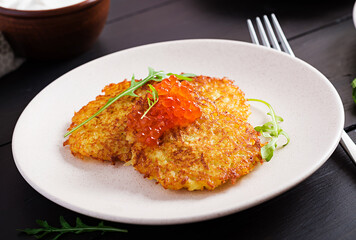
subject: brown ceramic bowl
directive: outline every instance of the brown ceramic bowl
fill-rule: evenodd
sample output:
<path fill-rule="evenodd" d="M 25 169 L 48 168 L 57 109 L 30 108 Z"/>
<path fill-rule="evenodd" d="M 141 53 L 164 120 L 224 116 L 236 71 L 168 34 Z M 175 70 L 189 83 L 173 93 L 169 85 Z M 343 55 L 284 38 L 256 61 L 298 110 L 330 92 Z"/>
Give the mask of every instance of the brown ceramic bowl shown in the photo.
<path fill-rule="evenodd" d="M 104 26 L 109 11 L 110 0 L 85 0 L 85 1 L 66 7 L 48 10 L 17 10 L 4 8 L 0 7 L 0 30 L 4 35 L 17 55 L 25 57 L 44 60 L 69 58 L 84 52 L 90 48 L 100 34 Z"/>

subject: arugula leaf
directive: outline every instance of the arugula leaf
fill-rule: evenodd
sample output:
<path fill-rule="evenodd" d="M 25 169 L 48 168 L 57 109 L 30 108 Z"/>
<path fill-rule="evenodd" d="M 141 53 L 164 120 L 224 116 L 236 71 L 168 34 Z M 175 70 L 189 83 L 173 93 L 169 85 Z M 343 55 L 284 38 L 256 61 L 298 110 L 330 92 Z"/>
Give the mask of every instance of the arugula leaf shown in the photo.
<path fill-rule="evenodd" d="M 63 234 L 68 233 L 81 234 L 79 233 L 90 232 L 99 231 L 103 234 L 106 232 L 129 232 L 125 229 L 121 229 L 104 225 L 102 221 L 96 226 L 89 226 L 83 223 L 79 217 L 76 218 L 76 225 L 72 226 L 65 220 L 63 216 L 60 216 L 60 223 L 61 227 L 59 228 L 50 226 L 47 221 L 39 220 L 35 222 L 42 228 L 27 228 L 22 230 L 18 229 L 20 231 L 33 236 L 38 239 L 40 239 L 49 234 L 52 234 L 53 236 L 52 240 L 56 240 L 60 238 Z"/>
<path fill-rule="evenodd" d="M 68 136 L 75 131 L 94 118 L 107 108 L 113 103 L 119 99 L 124 96 L 127 96 L 138 97 L 138 95 L 134 93 L 137 89 L 141 87 L 150 81 L 155 81 L 159 82 L 168 77 L 171 75 L 175 75 L 178 78 L 182 80 L 186 80 L 188 81 L 193 80 L 189 77 L 193 77 L 197 75 L 188 73 L 180 75 L 175 74 L 171 73 L 167 74 L 165 72 L 161 71 L 155 71 L 153 68 L 149 67 L 148 70 L 149 72 L 147 77 L 140 81 L 136 81 L 134 75 L 132 76 L 131 80 L 131 84 L 129 88 L 125 90 L 115 97 L 108 100 L 108 102 L 94 114 L 87 119 L 65 134 L 64 137 Z"/>
<path fill-rule="evenodd" d="M 147 98 L 149 107 L 142 116 L 141 118 L 142 120 L 145 116 L 153 106 L 157 103 L 159 99 L 157 90 L 150 84 L 148 84 L 148 85 L 151 90 L 152 91 L 146 91 L 151 94 L 153 99 L 149 98 L 149 97 Z"/>
<path fill-rule="evenodd" d="M 178 79 L 188 81 L 192 81 L 192 79 L 191 78 L 196 76 L 195 74 L 187 73 L 181 74 L 181 75 L 170 73 L 166 74 L 169 76 L 173 75 L 177 77 Z"/>
<path fill-rule="evenodd" d="M 261 133 L 263 137 L 270 138 L 270 141 L 265 145 L 261 148 L 261 154 L 262 158 L 266 160 L 267 162 L 270 161 L 273 156 L 274 152 L 277 147 L 277 141 L 280 135 L 282 135 L 286 138 L 287 142 L 283 145 L 283 147 L 289 144 L 290 140 L 290 138 L 288 134 L 283 130 L 281 128 L 279 124 L 280 123 L 284 121 L 282 117 L 276 115 L 271 105 L 268 103 L 262 100 L 258 99 L 246 99 L 249 101 L 254 101 L 264 103 L 271 110 L 266 114 L 269 115 L 272 119 L 272 121 L 270 121 L 261 126 L 259 126 L 255 127 L 255 130 Z"/>
<path fill-rule="evenodd" d="M 352 81 L 351 85 L 353 89 L 352 96 L 355 103 L 356 103 L 356 78 Z"/>

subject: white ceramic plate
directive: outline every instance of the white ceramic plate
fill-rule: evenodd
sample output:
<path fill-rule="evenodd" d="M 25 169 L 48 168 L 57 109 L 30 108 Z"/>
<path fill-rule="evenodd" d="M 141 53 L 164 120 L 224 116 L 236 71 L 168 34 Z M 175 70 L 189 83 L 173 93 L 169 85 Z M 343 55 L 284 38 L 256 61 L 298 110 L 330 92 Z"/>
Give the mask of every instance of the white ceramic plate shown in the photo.
<path fill-rule="evenodd" d="M 71 210 L 94 217 L 114 221 L 138 224 L 172 224 L 194 222 L 231 214 L 258 204 L 286 191 L 306 178 L 319 168 L 330 156 L 339 142 L 344 120 L 343 107 L 339 96 L 331 84 L 321 73 L 301 60 L 276 51 L 246 43 L 224 40 L 183 40 L 142 46 L 115 53 L 95 60 L 73 70 L 56 80 L 37 95 L 26 108 L 17 123 L 13 137 L 13 153 L 16 164 L 22 175 L 32 187 L 49 199 Z M 238 86 L 245 92 L 247 97 L 264 99 L 274 106 L 276 113 L 286 119 L 282 126 L 290 135 L 291 144 L 277 151 L 271 161 L 258 167 L 250 174 L 243 178 L 234 185 L 227 184 L 212 191 L 189 192 L 185 190 L 176 191 L 166 190 L 152 181 L 145 179 L 131 167 L 119 163 L 115 166 L 98 162 L 87 162 L 74 158 L 70 153 L 69 149 L 62 146 L 64 134 L 69 125 L 74 112 L 101 93 L 101 89 L 107 84 L 130 78 L 134 72 L 136 77 L 146 77 L 148 66 L 170 72 L 188 72 L 218 77 L 228 77 L 235 80 Z M 254 125 L 266 122 L 268 109 L 260 104 L 253 102 L 250 122 Z"/>

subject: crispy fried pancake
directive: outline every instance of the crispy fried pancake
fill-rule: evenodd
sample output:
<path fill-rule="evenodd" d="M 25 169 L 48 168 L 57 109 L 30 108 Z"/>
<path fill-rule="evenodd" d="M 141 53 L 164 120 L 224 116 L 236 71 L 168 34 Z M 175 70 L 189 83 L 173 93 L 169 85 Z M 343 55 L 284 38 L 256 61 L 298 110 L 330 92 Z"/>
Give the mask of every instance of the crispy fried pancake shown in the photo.
<path fill-rule="evenodd" d="M 258 136 L 260 135 L 246 121 L 250 113 L 248 105 L 243 92 L 228 79 L 221 79 L 199 76 L 191 82 L 197 94 L 197 102 L 202 111 L 202 116 L 193 123 L 187 127 L 180 127 L 172 129 L 163 135 L 159 146 L 149 148 L 136 140 L 133 132 L 127 131 L 127 117 L 135 104 L 147 104 L 146 95 L 147 85 L 135 92 L 140 98 L 126 96 L 115 102 L 98 116 L 70 135 L 63 145 L 69 145 L 73 155 L 82 158 L 88 157 L 106 161 L 128 161 L 137 170 L 149 179 L 154 179 L 165 188 L 172 189 L 188 188 L 188 190 L 213 189 L 227 181 L 235 182 L 238 178 L 250 172 L 261 159 L 260 152 L 261 145 Z M 105 94 L 98 96 L 95 100 L 90 102 L 73 116 L 70 130 L 98 111 L 111 98 L 116 96 L 130 86 L 129 82 L 125 81 L 117 84 L 110 84 L 102 90 Z"/>
<path fill-rule="evenodd" d="M 211 190 L 229 180 L 234 183 L 240 177 L 250 172 L 258 162 L 262 161 L 260 153 L 261 145 L 259 139 L 259 135 L 250 124 L 246 122 L 250 112 L 242 91 L 229 80 L 199 76 L 192 82 L 199 97 L 197 101 L 203 113 L 201 117 L 188 127 L 180 127 L 172 129 L 163 135 L 160 146 L 150 148 L 135 140 L 134 132 L 128 131 L 127 140 L 133 144 L 131 149 L 132 159 L 129 163 L 147 178 L 154 179 L 166 189 L 177 189 L 186 188 L 190 190 L 201 190 L 205 188 Z M 145 101 L 137 101 L 136 104 L 145 104 Z"/>
<path fill-rule="evenodd" d="M 72 133 L 64 143 L 64 145 L 69 145 L 71 150 L 72 154 L 80 158 L 89 157 L 99 160 L 112 161 L 128 161 L 131 157 L 130 145 L 126 140 L 126 134 L 125 130 L 126 126 L 126 116 L 131 110 L 133 105 L 137 98 L 126 96 L 115 102 L 95 118 L 76 131 Z M 90 102 L 79 110 L 72 118 L 72 122 L 68 130 L 70 130 L 84 121 L 106 104 L 109 99 L 114 97 L 129 87 L 131 85 L 127 80 L 116 84 L 111 84 L 107 86 L 101 91 L 105 93 L 105 95 L 96 96 L 96 100 Z M 145 95 L 145 88 L 141 88 L 134 92 L 140 96 Z"/>

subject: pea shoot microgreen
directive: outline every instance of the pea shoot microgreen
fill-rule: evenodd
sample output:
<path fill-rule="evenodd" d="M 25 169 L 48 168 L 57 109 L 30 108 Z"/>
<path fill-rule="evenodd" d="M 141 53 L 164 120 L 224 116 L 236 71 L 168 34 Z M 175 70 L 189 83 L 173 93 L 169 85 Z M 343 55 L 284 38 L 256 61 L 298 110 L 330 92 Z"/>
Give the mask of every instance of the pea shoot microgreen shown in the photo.
<path fill-rule="evenodd" d="M 152 95 L 152 101 L 150 97 L 147 98 L 149 107 L 142 116 L 141 118 L 142 120 L 145 116 L 150 110 L 158 101 L 159 99 L 157 90 L 150 84 L 148 84 L 149 87 L 151 91 L 146 91 Z"/>
<path fill-rule="evenodd" d="M 71 130 L 67 132 L 64 136 L 65 138 L 88 122 L 97 116 L 112 104 L 119 99 L 124 96 L 127 96 L 138 97 L 137 93 L 136 95 L 134 91 L 146 84 L 147 82 L 152 81 L 160 82 L 164 79 L 172 75 L 176 76 L 176 77 L 181 80 L 192 81 L 191 77 L 197 76 L 196 75 L 189 73 L 181 74 L 181 75 L 170 73 L 166 73 L 162 71 L 155 71 L 153 68 L 149 67 L 148 70 L 149 72 L 147 77 L 140 81 L 136 81 L 134 75 L 132 76 L 131 81 L 130 87 L 122 92 L 120 94 L 113 98 L 109 99 L 107 103 L 94 114 Z"/>
<path fill-rule="evenodd" d="M 254 101 L 264 103 L 271 110 L 266 114 L 269 115 L 272 119 L 272 120 L 264 124 L 265 125 L 255 127 L 255 130 L 261 133 L 265 137 L 270 139 L 270 140 L 267 144 L 263 146 L 261 150 L 261 154 L 262 158 L 266 160 L 267 162 L 270 161 L 276 148 L 277 148 L 277 141 L 280 135 L 283 135 L 286 139 L 287 142 L 282 146 L 286 146 L 290 141 L 290 138 L 287 133 L 283 130 L 281 128 L 279 124 L 279 123 L 283 122 L 283 118 L 279 116 L 276 115 L 271 105 L 268 103 L 262 100 L 258 99 L 246 99 L 249 101 Z"/>
<path fill-rule="evenodd" d="M 356 104 L 356 78 L 352 81 L 351 85 L 353 90 L 352 95 L 354 101 Z"/>
<path fill-rule="evenodd" d="M 104 225 L 102 221 L 96 226 L 89 226 L 83 223 L 79 217 L 76 218 L 76 225 L 72 226 L 65 220 L 63 216 L 60 216 L 60 222 L 61 228 L 50 226 L 47 221 L 39 220 L 36 221 L 40 228 L 27 228 L 22 230 L 20 229 L 18 230 L 32 236 L 38 239 L 40 239 L 48 235 L 48 234 L 52 234 L 53 238 L 50 239 L 55 240 L 60 238 L 63 234 L 67 233 L 71 233 L 78 234 L 88 232 L 101 231 L 101 234 L 104 234 L 106 232 L 123 232 L 125 233 L 129 232 L 125 229 L 121 229 Z"/>

